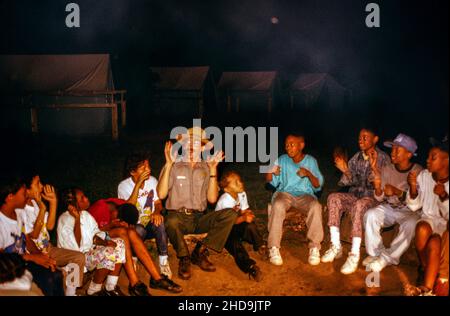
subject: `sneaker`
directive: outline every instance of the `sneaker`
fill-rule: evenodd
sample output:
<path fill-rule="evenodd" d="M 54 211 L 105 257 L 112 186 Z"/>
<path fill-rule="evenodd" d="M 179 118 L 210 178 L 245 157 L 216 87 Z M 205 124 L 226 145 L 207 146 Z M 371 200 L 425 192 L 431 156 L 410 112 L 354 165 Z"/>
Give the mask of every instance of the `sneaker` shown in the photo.
<path fill-rule="evenodd" d="M 166 263 L 162 265 L 162 264 L 159 265 L 160 269 L 160 274 L 165 275 L 170 279 L 172 279 L 172 273 L 168 260 L 166 260 Z"/>
<path fill-rule="evenodd" d="M 373 256 L 368 256 L 362 261 L 362 265 L 365 266 L 367 266 L 372 263 L 372 262 L 378 258 L 379 257 Z"/>
<path fill-rule="evenodd" d="M 119 286 L 116 286 L 113 290 L 109 291 L 105 289 L 104 292 L 106 297 L 107 296 L 127 296 L 120 290 Z"/>
<path fill-rule="evenodd" d="M 86 292 L 86 296 L 107 296 L 106 291 L 105 289 L 102 289 L 94 293 L 90 294 L 89 295 L 87 290 Z"/>
<path fill-rule="evenodd" d="M 160 289 L 165 290 L 172 293 L 179 293 L 183 291 L 182 287 L 177 284 L 171 280 L 166 277 L 168 276 L 162 275 L 161 274 L 161 279 L 159 280 L 150 279 L 149 286 L 153 289 Z"/>
<path fill-rule="evenodd" d="M 275 265 L 279 266 L 283 264 L 283 261 L 279 251 L 279 248 L 275 247 L 271 247 L 269 251 L 270 263 L 274 264 Z"/>
<path fill-rule="evenodd" d="M 130 296 L 151 296 L 151 295 L 148 290 L 147 286 L 143 283 L 141 282 L 139 282 L 133 286 L 130 285 L 128 288 L 128 293 L 129 291 Z"/>
<path fill-rule="evenodd" d="M 375 272 L 381 272 L 388 264 L 388 262 L 384 259 L 380 257 L 378 258 L 377 258 L 367 265 L 367 270 Z"/>
<path fill-rule="evenodd" d="M 315 248 L 310 248 L 309 252 L 309 256 L 308 261 L 309 264 L 314 266 L 319 264 L 321 260 L 320 256 L 320 252 L 318 248 L 314 247 Z"/>
<path fill-rule="evenodd" d="M 339 248 L 334 245 L 332 245 L 325 253 L 321 258 L 321 262 L 325 263 L 332 262 L 336 259 L 337 259 L 343 256 L 342 247 L 339 247 Z"/>
<path fill-rule="evenodd" d="M 346 275 L 354 273 L 357 270 L 359 262 L 359 255 L 358 255 L 351 253 L 350 253 L 346 261 L 342 267 L 341 269 L 341 273 L 346 274 Z"/>

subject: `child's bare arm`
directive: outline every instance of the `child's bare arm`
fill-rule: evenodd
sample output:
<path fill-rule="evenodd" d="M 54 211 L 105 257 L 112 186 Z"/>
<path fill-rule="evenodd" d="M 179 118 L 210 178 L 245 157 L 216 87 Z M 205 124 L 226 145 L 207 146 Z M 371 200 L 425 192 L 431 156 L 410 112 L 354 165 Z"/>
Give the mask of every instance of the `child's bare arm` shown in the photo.
<path fill-rule="evenodd" d="M 57 198 L 54 187 L 50 185 L 45 185 L 44 188 L 44 192 L 42 195 L 43 198 L 48 201 L 49 205 L 49 210 L 47 222 L 47 230 L 49 230 L 50 231 L 54 229 L 56 220 L 57 202 Z"/>

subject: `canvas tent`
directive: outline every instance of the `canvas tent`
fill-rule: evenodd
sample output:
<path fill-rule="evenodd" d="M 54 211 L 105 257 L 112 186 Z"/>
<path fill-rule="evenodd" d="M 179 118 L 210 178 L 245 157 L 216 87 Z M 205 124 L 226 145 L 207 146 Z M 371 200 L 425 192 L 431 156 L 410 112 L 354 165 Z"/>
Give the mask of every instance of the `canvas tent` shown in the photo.
<path fill-rule="evenodd" d="M 6 113 L 6 119 L 24 127 L 29 126 L 30 119 L 24 119 L 24 116 L 31 118 L 31 128 L 34 133 L 41 131 L 52 133 L 71 135 L 99 134 L 111 129 L 114 140 L 118 138 L 118 110 L 121 110 L 122 126 L 126 121 L 126 102 L 124 98 L 125 90 L 114 90 L 114 85 L 109 55 L 105 54 L 91 54 L 87 55 L 0 55 L 0 79 L 1 111 Z"/>
<path fill-rule="evenodd" d="M 275 71 L 258 71 L 254 72 L 224 72 L 221 77 L 218 86 L 222 103 L 226 104 L 227 112 L 231 112 L 234 108 L 234 111 L 239 112 L 243 110 L 247 110 L 260 112 L 262 108 L 267 110 L 268 113 L 272 112 L 274 92 L 276 84 L 277 72 Z"/>
<path fill-rule="evenodd" d="M 314 107 L 319 106 L 326 109 L 337 109 L 342 108 L 349 91 L 341 85 L 330 75 L 326 73 L 305 73 L 299 75 L 293 83 L 290 90 L 290 105 L 291 109 L 299 108 L 306 109 L 314 108 Z"/>
<path fill-rule="evenodd" d="M 152 75 L 154 94 L 154 105 L 161 114 L 168 114 L 169 116 L 180 115 L 186 115 L 202 117 L 205 110 L 205 102 L 212 103 L 215 98 L 215 89 L 214 84 L 210 76 L 210 68 L 207 66 L 199 67 L 150 67 Z"/>

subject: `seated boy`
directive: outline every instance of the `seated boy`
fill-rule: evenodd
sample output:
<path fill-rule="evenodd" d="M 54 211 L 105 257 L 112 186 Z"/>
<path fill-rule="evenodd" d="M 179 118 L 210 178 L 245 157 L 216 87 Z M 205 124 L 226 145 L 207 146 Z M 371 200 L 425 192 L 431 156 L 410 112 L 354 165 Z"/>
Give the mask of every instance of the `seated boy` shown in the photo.
<path fill-rule="evenodd" d="M 262 274 L 260 269 L 254 260 L 250 258 L 241 241 L 245 241 L 253 245 L 253 249 L 265 255 L 266 247 L 262 238 L 258 231 L 254 220 L 255 216 L 250 209 L 245 191 L 244 185 L 238 173 L 233 171 L 228 171 L 223 174 L 220 182 L 220 186 L 224 192 L 218 200 L 215 210 L 220 211 L 226 209 L 233 209 L 239 214 L 226 242 L 225 247 L 229 253 L 233 256 L 237 265 L 244 273 L 248 273 L 249 277 L 257 281 L 262 280 Z"/>
<path fill-rule="evenodd" d="M 31 272 L 34 281 L 46 296 L 64 296 L 62 272 L 56 270 L 56 261 L 40 251 L 37 248 L 33 243 L 26 243 L 25 226 L 21 218 L 17 216 L 16 209 L 24 209 L 27 199 L 25 182 L 18 178 L 12 178 L 10 179 L 1 179 L 0 188 L 0 252 L 11 253 L 16 253 L 22 256 L 26 263 L 27 270 Z"/>
<path fill-rule="evenodd" d="M 363 230 L 363 218 L 366 211 L 371 208 L 375 207 L 378 203 L 373 194 L 374 189 L 373 184 L 372 173 L 373 165 L 380 170 L 389 160 L 389 156 L 378 148 L 377 145 L 379 138 L 375 132 L 369 128 L 364 128 L 360 130 L 358 139 L 359 151 L 347 162 L 347 157 L 340 155 L 335 155 L 334 160 L 336 167 L 343 173 L 338 185 L 344 187 L 349 187 L 348 193 L 343 193 L 339 192 L 330 194 L 327 199 L 328 217 L 328 222 L 331 238 L 331 246 L 321 258 L 321 262 L 332 262 L 343 255 L 340 238 L 340 227 L 342 215 L 346 212 L 350 213 L 352 225 L 352 245 L 346 261 L 339 271 L 344 274 L 349 274 L 353 273 L 357 270 L 360 258 L 360 252 Z"/>
<path fill-rule="evenodd" d="M 308 262 L 312 265 L 318 265 L 320 262 L 320 247 L 324 236 L 322 222 L 322 207 L 315 194 L 321 190 L 323 185 L 324 180 L 317 163 L 316 159 L 310 155 L 304 153 L 305 141 L 304 137 L 299 135 L 288 135 L 285 141 L 285 146 L 286 154 L 279 157 L 275 167 L 271 173 L 266 174 L 266 181 L 277 189 L 272 198 L 272 208 L 268 215 L 268 228 L 269 232 L 268 243 L 270 262 L 275 265 L 282 265 L 283 261 L 279 250 L 281 245 L 283 223 L 287 213 L 292 207 L 307 215 L 307 237 L 310 241 Z"/>
<path fill-rule="evenodd" d="M 76 296 L 76 288 L 82 286 L 83 281 L 85 258 L 83 253 L 76 251 L 55 247 L 51 245 L 49 231 L 53 230 L 55 226 L 57 206 L 57 199 L 54 188 L 49 185 L 42 185 L 39 175 L 34 175 L 31 179 L 27 179 L 27 203 L 24 209 L 17 209 L 16 212 L 22 219 L 25 226 L 25 232 L 29 241 L 33 243 L 41 251 L 56 261 L 56 266 L 64 268 L 71 263 L 78 265 L 78 278 L 73 283 L 65 282 L 65 296 Z M 47 213 L 47 208 L 43 201 L 44 200 L 48 201 L 49 205 L 49 210 Z"/>
<path fill-rule="evenodd" d="M 129 177 L 121 182 L 118 186 L 118 198 L 126 200 L 129 203 L 135 205 L 140 213 L 138 224 L 136 226 L 136 230 L 143 240 L 155 237 L 159 254 L 159 265 L 161 274 L 165 275 L 170 279 L 172 275 L 168 259 L 168 239 L 164 224 L 164 219 L 161 213 L 163 208 L 157 194 L 156 187 L 158 183 L 157 179 L 151 175 L 151 170 L 148 157 L 142 153 L 136 153 L 128 157 L 126 171 Z"/>
<path fill-rule="evenodd" d="M 402 254 L 407 251 L 414 236 L 416 223 L 419 219 L 419 215 L 408 208 L 405 201 L 406 194 L 408 187 L 407 178 L 410 172 L 414 172 L 419 173 L 423 167 L 410 161 L 417 149 L 417 145 L 414 139 L 404 134 L 399 134 L 392 142 L 384 142 L 386 147 L 392 147 L 391 156 L 391 163 L 387 163 L 380 171 L 375 166 L 374 175 L 374 196 L 377 201 L 383 203 L 378 206 L 367 211 L 364 217 L 365 237 L 366 252 L 370 255 L 363 261 L 363 265 L 368 267 L 369 271 L 379 272 L 384 269 L 387 265 L 398 265 Z M 398 234 L 392 242 L 389 248 L 385 248 L 382 241 L 381 232 L 381 228 L 392 226 L 397 223 L 400 225 Z"/>

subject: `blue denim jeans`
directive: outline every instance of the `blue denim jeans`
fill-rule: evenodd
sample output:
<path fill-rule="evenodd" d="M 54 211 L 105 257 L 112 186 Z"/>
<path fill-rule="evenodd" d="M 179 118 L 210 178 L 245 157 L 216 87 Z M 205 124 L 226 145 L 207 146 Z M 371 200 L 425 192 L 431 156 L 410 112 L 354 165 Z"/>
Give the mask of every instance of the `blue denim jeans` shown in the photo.
<path fill-rule="evenodd" d="M 165 228 L 164 223 L 161 223 L 158 227 L 152 223 L 148 223 L 145 227 L 143 225 L 139 224 L 136 225 L 136 231 L 143 241 L 147 239 L 155 238 L 158 250 L 158 255 L 163 256 L 168 255 L 168 239 Z"/>

